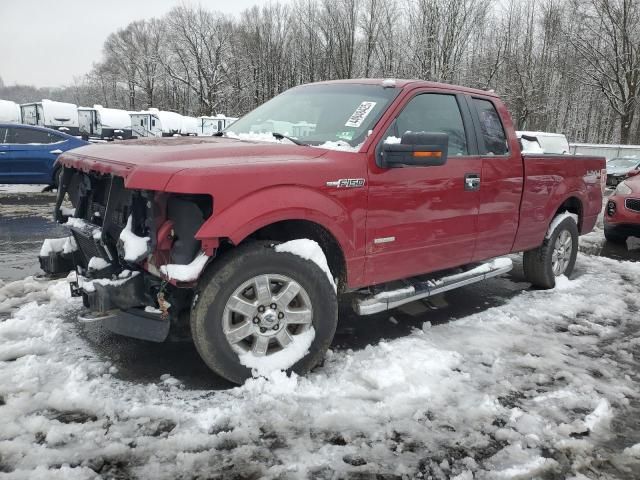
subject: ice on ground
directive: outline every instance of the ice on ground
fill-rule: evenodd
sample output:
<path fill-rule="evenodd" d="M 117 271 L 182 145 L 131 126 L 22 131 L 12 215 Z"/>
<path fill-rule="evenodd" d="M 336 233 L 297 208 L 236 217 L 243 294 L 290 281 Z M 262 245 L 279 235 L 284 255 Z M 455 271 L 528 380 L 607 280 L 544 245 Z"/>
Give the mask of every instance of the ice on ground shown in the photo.
<path fill-rule="evenodd" d="M 288 252 L 315 263 L 324 272 L 325 272 L 333 288 L 337 291 L 336 283 L 335 282 L 330 271 L 326 257 L 321 247 L 316 241 L 309 239 L 295 239 L 275 246 L 275 252 Z"/>
<path fill-rule="evenodd" d="M 312 327 L 307 330 L 297 335 L 292 335 L 292 342 L 285 348 L 280 351 L 264 356 L 255 356 L 251 350 L 243 354 L 239 355 L 240 361 L 246 367 L 252 369 L 254 376 L 263 376 L 267 377 L 275 371 L 282 370 L 286 370 L 290 368 L 307 354 L 315 336 L 315 329 Z"/>
<path fill-rule="evenodd" d="M 123 243 L 124 249 L 124 260 L 132 262 L 138 261 L 148 253 L 150 238 L 148 237 L 141 237 L 132 232 L 132 216 L 130 215 L 125 227 L 121 232 L 119 238 Z"/>
<path fill-rule="evenodd" d="M 165 275 L 167 278 L 182 282 L 188 282 L 197 280 L 207 263 L 210 257 L 203 252 L 200 252 L 190 263 L 185 265 L 177 264 L 168 264 L 160 267 L 161 273 Z"/>
<path fill-rule="evenodd" d="M 622 445 L 613 454 L 604 442 L 613 436 L 614 419 L 626 417 L 640 399 L 637 350 L 640 343 L 640 285 L 630 280 L 640 277 L 640 264 L 579 255 L 571 289 L 524 290 L 500 305 L 454 320 L 358 350 L 334 350 L 323 365 L 304 378 L 279 372 L 248 380 L 243 386 L 220 392 L 189 390 L 169 376 L 152 383 L 115 378 L 116 367 L 80 335 L 74 319 L 82 305 L 80 299 L 70 299 L 66 282 L 38 282 L 31 279 L 0 285 L 0 303 L 9 299 L 17 309 L 0 323 L 0 465 L 8 478 L 93 478 L 114 471 L 121 477 L 168 479 L 184 477 L 339 478 L 378 476 L 388 478 L 595 478 L 593 472 L 615 454 L 638 469 L 637 446 Z"/>
<path fill-rule="evenodd" d="M 71 236 L 68 237 L 66 237 L 55 239 L 45 239 L 41 248 L 39 255 L 41 257 L 50 255 L 52 253 L 57 253 L 61 252 L 66 254 L 79 250 L 75 239 Z"/>

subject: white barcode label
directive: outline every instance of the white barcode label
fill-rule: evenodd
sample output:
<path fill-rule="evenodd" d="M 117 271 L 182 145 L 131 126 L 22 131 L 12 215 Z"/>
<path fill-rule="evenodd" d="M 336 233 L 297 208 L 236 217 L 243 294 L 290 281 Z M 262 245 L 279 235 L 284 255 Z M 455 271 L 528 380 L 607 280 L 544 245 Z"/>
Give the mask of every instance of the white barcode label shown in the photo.
<path fill-rule="evenodd" d="M 377 102 L 364 101 L 359 105 L 351 116 L 345 124 L 346 127 L 353 127 L 355 128 L 360 127 L 363 122 L 375 106 Z"/>

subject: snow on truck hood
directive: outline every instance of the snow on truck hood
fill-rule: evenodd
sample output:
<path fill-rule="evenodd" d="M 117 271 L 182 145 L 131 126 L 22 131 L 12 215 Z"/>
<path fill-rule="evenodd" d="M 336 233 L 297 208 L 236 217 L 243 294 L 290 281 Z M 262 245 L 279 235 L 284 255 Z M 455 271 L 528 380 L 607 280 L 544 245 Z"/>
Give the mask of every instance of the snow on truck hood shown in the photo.
<path fill-rule="evenodd" d="M 241 140 L 219 137 L 168 137 L 160 138 L 130 140 L 105 144 L 94 144 L 75 149 L 60 156 L 59 161 L 62 165 L 82 170 L 122 176 L 129 188 L 136 188 L 134 176 L 145 173 L 145 188 L 162 190 L 173 175 L 182 170 L 245 165 L 250 164 L 309 160 L 326 154 L 326 150 L 288 144 Z"/>

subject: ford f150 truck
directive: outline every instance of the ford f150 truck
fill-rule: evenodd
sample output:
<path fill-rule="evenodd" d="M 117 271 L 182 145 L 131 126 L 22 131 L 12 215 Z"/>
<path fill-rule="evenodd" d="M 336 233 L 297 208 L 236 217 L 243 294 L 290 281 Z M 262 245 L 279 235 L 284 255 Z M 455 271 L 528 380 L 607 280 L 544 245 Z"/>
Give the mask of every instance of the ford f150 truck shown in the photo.
<path fill-rule="evenodd" d="M 511 118 L 500 99 L 494 93 L 423 81 L 367 79 L 316 83 L 289 89 L 246 115 L 216 137 L 147 139 L 88 146 L 63 154 L 58 161 L 63 168 L 54 217 L 71 229 L 71 237 L 45 241 L 39 259 L 44 270 L 54 275 L 74 269 L 69 277 L 73 294 L 82 297 L 88 312 L 80 319 L 98 322 L 116 333 L 154 341 L 165 341 L 170 330 L 188 326 L 199 354 L 213 371 L 234 382 L 242 382 L 262 365 L 276 365 L 302 374 L 318 364 L 330 345 L 338 322 L 338 298 L 348 293 L 358 314 L 369 315 L 507 272 L 513 266 L 506 254 L 524 252 L 524 274 L 535 287 L 554 288 L 556 276 L 571 274 L 576 259 L 579 235 L 591 231 L 600 212 L 606 175 L 604 158 L 545 154 L 522 155 Z"/>

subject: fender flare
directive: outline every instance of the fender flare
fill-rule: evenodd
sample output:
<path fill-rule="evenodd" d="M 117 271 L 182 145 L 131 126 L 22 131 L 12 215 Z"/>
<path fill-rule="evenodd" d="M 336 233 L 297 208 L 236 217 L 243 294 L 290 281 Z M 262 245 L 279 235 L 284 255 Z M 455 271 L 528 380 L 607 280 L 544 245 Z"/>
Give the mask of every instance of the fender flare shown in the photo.
<path fill-rule="evenodd" d="M 300 186 L 282 185 L 257 191 L 237 201 L 220 212 L 216 212 L 214 198 L 214 213 L 202 226 L 194 236 L 200 240 L 228 238 L 235 246 L 257 230 L 277 222 L 289 220 L 305 220 L 317 223 L 333 235 L 343 252 L 345 259 L 354 256 L 356 251 L 355 238 L 346 231 L 344 227 L 349 224 L 349 213 L 346 208 L 334 199 L 313 189 Z M 300 202 L 300 198 L 304 198 L 304 202 Z"/>

